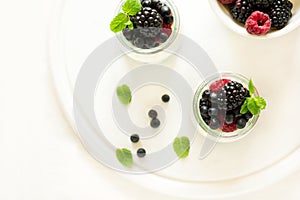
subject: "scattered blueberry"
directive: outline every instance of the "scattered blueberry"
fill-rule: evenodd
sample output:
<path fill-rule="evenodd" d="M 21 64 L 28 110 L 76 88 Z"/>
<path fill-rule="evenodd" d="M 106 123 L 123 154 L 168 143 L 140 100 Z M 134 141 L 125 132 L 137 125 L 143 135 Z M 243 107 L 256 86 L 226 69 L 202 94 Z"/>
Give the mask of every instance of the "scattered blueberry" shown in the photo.
<path fill-rule="evenodd" d="M 169 102 L 170 98 L 170 96 L 166 94 L 162 96 L 162 101 L 166 103 Z"/>
<path fill-rule="evenodd" d="M 156 118 L 158 114 L 157 111 L 156 111 L 152 109 L 148 112 L 148 116 L 151 118 Z"/>
<path fill-rule="evenodd" d="M 156 118 L 155 118 L 151 120 L 150 124 L 152 128 L 158 128 L 160 125 L 160 121 Z"/>
<path fill-rule="evenodd" d="M 140 140 L 139 135 L 135 134 L 131 135 L 130 138 L 131 142 L 135 143 L 139 142 L 139 138 Z"/>
<path fill-rule="evenodd" d="M 146 154 L 146 150 L 143 148 L 139 148 L 137 151 L 137 156 L 141 158 L 145 156 Z"/>

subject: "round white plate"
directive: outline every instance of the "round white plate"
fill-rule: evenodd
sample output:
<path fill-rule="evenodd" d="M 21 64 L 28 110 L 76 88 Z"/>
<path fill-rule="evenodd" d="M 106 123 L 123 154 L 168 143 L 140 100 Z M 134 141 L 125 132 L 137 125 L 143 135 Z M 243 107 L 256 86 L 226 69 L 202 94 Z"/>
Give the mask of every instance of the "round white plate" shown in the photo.
<path fill-rule="evenodd" d="M 137 183 L 155 191 L 186 198 L 222 198 L 238 195 L 264 187 L 281 179 L 300 167 L 300 136 L 297 126 L 297 114 L 300 110 L 297 104 L 298 98 L 286 98 L 300 87 L 299 78 L 294 74 L 300 74 L 299 69 L 295 68 L 285 68 L 279 73 L 274 72 L 269 78 L 274 84 L 262 84 L 261 76 L 254 76 L 254 82 L 257 80 L 261 94 L 266 97 L 269 105 L 267 110 L 263 112 L 258 124 L 250 135 L 240 141 L 227 144 L 218 144 L 208 157 L 203 160 L 198 159 L 200 148 L 205 139 L 198 133 L 192 144 L 190 154 L 187 159 L 178 161 L 162 170 L 150 174 L 138 175 L 120 174 Z M 108 27 L 118 2 L 105 3 L 94 0 L 65 0 L 58 6 L 58 10 L 54 15 L 50 33 L 49 49 L 50 63 L 57 92 L 65 112 L 71 124 L 75 128 L 73 112 L 73 98 L 74 86 L 78 74 L 87 57 L 101 44 L 113 36 Z M 202 80 L 200 76 L 196 77 L 189 69 L 185 74 L 183 69 L 182 74 L 189 81 L 195 91 Z M 289 79 L 280 84 L 273 81 L 278 80 L 282 73 L 289 74 Z M 145 144 L 149 150 L 155 151 L 160 145 L 153 147 L 150 142 Z M 243 73 L 244 71 L 237 67 L 232 66 L 229 70 Z M 112 64 L 119 62 L 127 63 L 128 58 L 121 58 Z M 160 87 L 155 89 L 163 92 L 170 92 L 167 88 Z M 188 67 L 188 63 L 178 60 L 177 64 Z M 207 4 L 194 1 L 195 4 L 209 8 Z M 263 69 L 257 70 L 252 75 L 264 73 Z M 175 102 L 173 112 L 176 108 L 185 109 Z M 101 110 L 101 105 L 95 105 L 95 109 Z M 115 145 L 120 145 L 123 141 L 116 141 Z M 106 76 L 113 76 L 108 71 Z M 281 86 L 280 94 L 276 91 Z M 176 94 L 169 93 L 176 99 Z M 195 29 L 195 31 L 206 31 L 201 29 Z M 91 147 L 85 146 L 89 152 Z M 182 16 L 187 13 L 181 12 Z M 116 77 L 117 80 L 122 77 Z"/>

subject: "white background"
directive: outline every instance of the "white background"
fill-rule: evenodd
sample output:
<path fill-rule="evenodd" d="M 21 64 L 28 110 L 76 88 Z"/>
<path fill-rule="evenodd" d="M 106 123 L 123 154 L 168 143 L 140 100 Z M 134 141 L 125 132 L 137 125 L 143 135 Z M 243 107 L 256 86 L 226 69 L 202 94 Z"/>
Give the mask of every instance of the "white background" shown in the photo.
<path fill-rule="evenodd" d="M 140 185 L 135 185 L 120 177 L 115 173 L 95 161 L 85 150 L 64 117 L 53 85 L 47 59 L 47 29 L 50 15 L 56 0 L 11 0 L 7 1 L 1 0 L 0 13 L 0 199 L 7 200 L 66 199 L 129 199 L 133 200 L 138 199 L 150 200 L 155 199 L 178 199 L 146 190 Z M 300 170 L 296 173 L 291 175 L 279 183 L 275 183 L 270 187 L 241 197 L 229 198 L 243 200 L 264 199 L 281 200 L 286 199 L 293 200 L 300 199 Z"/>

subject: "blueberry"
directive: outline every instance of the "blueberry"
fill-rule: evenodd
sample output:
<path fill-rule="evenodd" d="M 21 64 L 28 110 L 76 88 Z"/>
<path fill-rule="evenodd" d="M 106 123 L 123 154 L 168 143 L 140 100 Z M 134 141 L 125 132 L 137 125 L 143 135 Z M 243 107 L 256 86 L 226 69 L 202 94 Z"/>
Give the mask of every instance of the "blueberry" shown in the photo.
<path fill-rule="evenodd" d="M 152 5 L 151 6 L 152 8 L 156 8 L 157 4 L 162 2 L 159 1 L 161 0 L 152 0 Z"/>
<path fill-rule="evenodd" d="M 168 38 L 169 37 L 166 33 L 162 32 L 158 35 L 158 38 L 159 42 L 164 43 Z"/>
<path fill-rule="evenodd" d="M 168 24 L 172 24 L 174 20 L 173 16 L 171 15 L 167 15 L 163 17 L 163 19 L 164 23 Z"/>
<path fill-rule="evenodd" d="M 137 151 L 137 156 L 142 158 L 143 157 L 146 155 L 146 150 L 143 148 L 139 148 Z"/>
<path fill-rule="evenodd" d="M 202 94 L 202 98 L 205 99 L 209 99 L 211 92 L 210 90 L 205 90 Z"/>
<path fill-rule="evenodd" d="M 220 126 L 220 121 L 216 118 L 211 118 L 209 125 L 210 128 L 214 130 L 218 129 Z"/>
<path fill-rule="evenodd" d="M 139 135 L 135 134 L 131 135 L 130 138 L 131 142 L 136 143 L 138 142 L 140 138 L 139 139 Z"/>
<path fill-rule="evenodd" d="M 217 116 L 218 114 L 218 109 L 214 108 L 209 108 L 208 111 L 208 115 L 212 117 L 213 116 Z"/>
<path fill-rule="evenodd" d="M 249 121 L 253 116 L 254 115 L 250 112 L 247 112 L 247 113 L 242 116 L 247 120 L 245 121 Z"/>
<path fill-rule="evenodd" d="M 145 46 L 150 49 L 150 48 L 154 48 L 155 46 L 155 42 L 154 38 L 152 38 L 148 37 L 150 38 L 145 38 Z"/>
<path fill-rule="evenodd" d="M 210 109 L 206 106 L 201 106 L 200 109 L 200 113 L 203 115 L 207 116 L 208 114 L 208 109 Z"/>
<path fill-rule="evenodd" d="M 133 31 L 131 31 L 131 30 L 127 28 L 122 31 L 125 38 L 130 41 L 131 40 L 133 35 Z"/>
<path fill-rule="evenodd" d="M 163 99 L 161 100 L 165 103 L 169 102 L 170 98 L 170 96 L 166 94 L 164 94 L 161 99 Z"/>
<path fill-rule="evenodd" d="M 210 100 L 212 103 L 216 103 L 218 101 L 218 97 L 217 93 L 213 92 L 211 92 L 210 95 Z"/>
<path fill-rule="evenodd" d="M 151 120 L 150 124 L 152 128 L 158 128 L 160 125 L 160 121 L 156 118 L 155 118 Z"/>
<path fill-rule="evenodd" d="M 144 42 L 145 43 L 143 38 L 137 37 L 139 38 L 136 38 L 133 42 L 133 43 L 136 47 L 141 48 L 144 46 Z"/>
<path fill-rule="evenodd" d="M 150 0 L 143 0 L 141 3 L 143 7 L 150 7 L 152 5 L 152 1 Z"/>
<path fill-rule="evenodd" d="M 151 118 L 156 118 L 158 114 L 157 111 L 153 110 L 152 108 L 150 111 L 149 109 L 148 116 Z"/>
<path fill-rule="evenodd" d="M 225 121 L 227 124 L 232 124 L 234 120 L 234 115 L 232 114 L 226 114 Z"/>
<path fill-rule="evenodd" d="M 246 119 L 242 118 L 238 118 L 240 119 L 237 119 L 236 123 L 236 127 L 239 129 L 243 129 L 246 125 L 247 122 Z"/>
<path fill-rule="evenodd" d="M 171 11 L 169 7 L 165 5 L 161 7 L 160 10 L 160 15 L 161 13 L 162 17 L 166 17 L 164 16 L 169 15 L 171 14 Z"/>

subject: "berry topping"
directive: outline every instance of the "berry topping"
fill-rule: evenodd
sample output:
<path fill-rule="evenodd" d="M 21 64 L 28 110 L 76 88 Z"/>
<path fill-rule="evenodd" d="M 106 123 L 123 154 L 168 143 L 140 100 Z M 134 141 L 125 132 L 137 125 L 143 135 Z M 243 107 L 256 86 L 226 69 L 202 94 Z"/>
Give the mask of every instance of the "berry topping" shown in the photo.
<path fill-rule="evenodd" d="M 220 123 L 219 119 L 215 118 L 211 118 L 209 125 L 210 128 L 214 130 L 218 129 L 220 127 Z"/>
<path fill-rule="evenodd" d="M 254 11 L 250 16 L 246 21 L 246 22 L 245 26 L 248 33 L 256 35 L 263 35 L 267 33 L 270 30 L 271 26 L 271 21 L 269 17 L 269 15 L 259 11 Z"/>
<path fill-rule="evenodd" d="M 245 87 L 244 89 L 243 85 L 235 81 L 231 81 L 227 83 L 226 83 L 222 89 L 221 90 L 218 96 L 218 107 L 221 109 L 229 111 L 229 110 L 233 110 L 242 105 L 247 97 L 249 96 L 249 92 Z"/>
<path fill-rule="evenodd" d="M 246 119 L 242 118 L 238 118 L 240 119 L 237 119 L 236 123 L 236 127 L 239 129 L 241 129 L 245 128 L 247 122 Z"/>
<path fill-rule="evenodd" d="M 237 0 L 217 0 L 223 4 L 230 4 L 235 2 Z"/>
<path fill-rule="evenodd" d="M 273 2 L 275 0 L 249 0 L 250 3 L 254 6 L 258 8 L 266 8 L 270 6 Z"/>
<path fill-rule="evenodd" d="M 230 133 L 228 132 L 233 132 L 237 130 L 237 127 L 235 123 L 233 123 L 229 124 L 225 123 L 222 128 L 222 131 L 225 132 Z"/>
<path fill-rule="evenodd" d="M 292 15 L 291 8 L 292 10 L 293 5 L 290 1 L 282 0 L 275 0 L 270 8 L 267 13 L 268 13 L 272 23 L 271 26 L 273 28 L 278 30 L 281 29 L 286 26 Z"/>
<path fill-rule="evenodd" d="M 171 14 L 171 11 L 169 7 L 164 5 L 165 6 L 162 6 L 160 10 L 160 14 L 164 17 Z"/>
<path fill-rule="evenodd" d="M 220 92 L 220 91 L 224 86 L 226 83 L 230 82 L 230 80 L 228 79 L 221 79 L 213 83 L 209 86 L 209 88 L 212 92 L 216 92 L 216 93 Z"/>
<path fill-rule="evenodd" d="M 245 23 L 247 19 L 251 14 L 254 10 L 253 5 L 248 1 L 250 0 L 237 0 L 234 6 L 230 11 L 231 14 L 233 18 L 234 19 L 243 24 L 245 24 Z"/>

